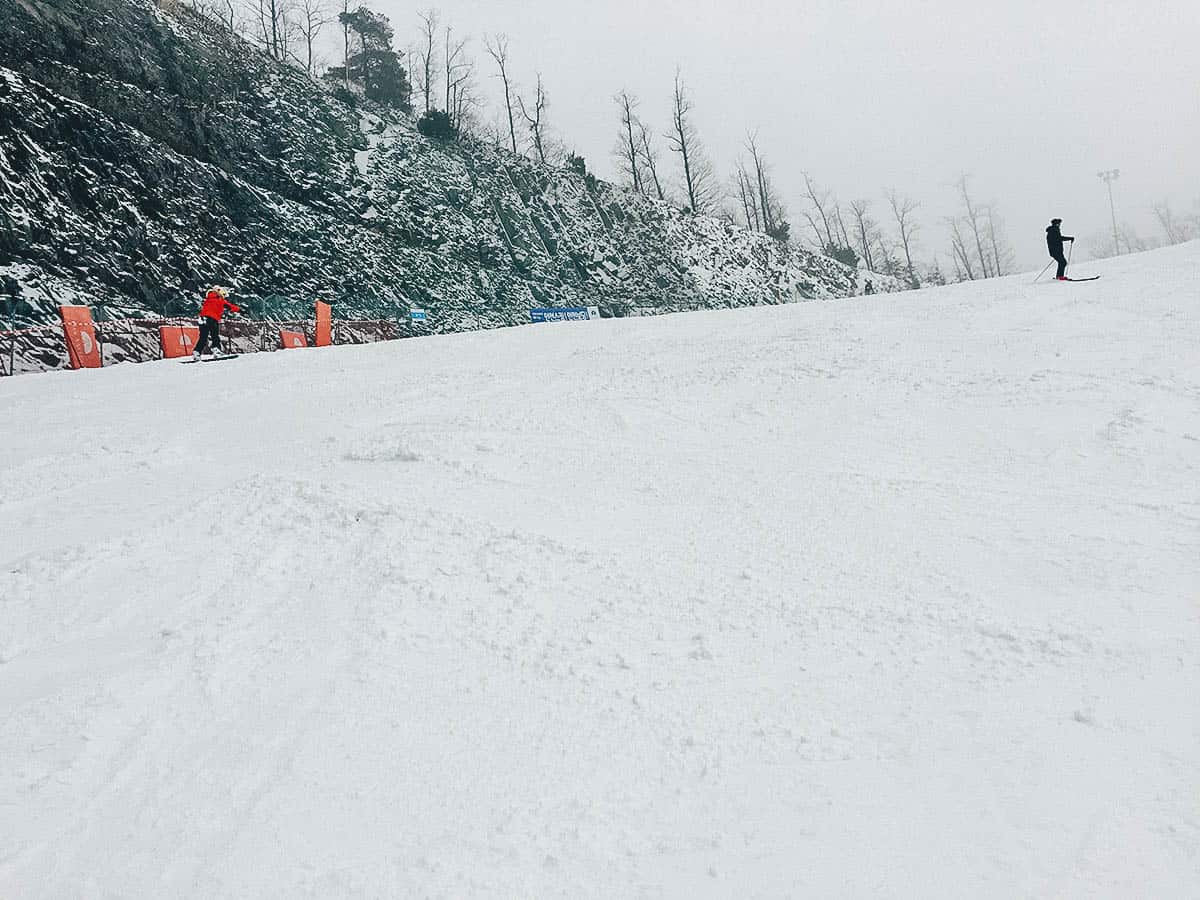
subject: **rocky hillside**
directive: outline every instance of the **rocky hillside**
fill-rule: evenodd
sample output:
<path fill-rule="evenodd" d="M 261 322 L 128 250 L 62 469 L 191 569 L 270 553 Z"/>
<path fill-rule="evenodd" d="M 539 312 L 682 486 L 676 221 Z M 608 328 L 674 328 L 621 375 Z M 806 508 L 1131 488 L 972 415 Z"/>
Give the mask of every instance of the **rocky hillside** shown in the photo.
<path fill-rule="evenodd" d="M 867 287 L 863 276 L 834 262 L 566 171 L 544 167 L 476 143 L 445 143 L 421 137 L 408 117 L 376 109 L 351 108 L 300 73 L 278 64 L 185 7 L 167 12 L 147 0 L 0 0 L 0 278 L 19 295 L 22 321 L 46 321 L 57 302 L 74 300 L 100 307 L 107 316 L 190 314 L 204 284 L 230 283 L 257 314 L 273 317 L 301 316 L 315 298 L 331 300 L 340 317 L 397 315 L 413 305 L 429 309 L 433 331 L 526 322 L 530 305 L 596 305 L 612 316 L 859 294 Z"/>

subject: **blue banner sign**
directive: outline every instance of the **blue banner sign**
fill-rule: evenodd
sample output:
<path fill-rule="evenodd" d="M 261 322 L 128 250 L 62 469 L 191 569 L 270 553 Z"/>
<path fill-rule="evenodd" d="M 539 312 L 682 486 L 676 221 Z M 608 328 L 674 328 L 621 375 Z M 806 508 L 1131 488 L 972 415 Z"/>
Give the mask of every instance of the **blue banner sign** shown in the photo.
<path fill-rule="evenodd" d="M 559 307 L 557 308 L 534 308 L 530 310 L 531 323 L 548 322 L 577 321 L 588 321 L 591 317 L 587 307 Z"/>
<path fill-rule="evenodd" d="M 412 321 L 426 321 L 427 317 L 426 311 L 423 309 L 410 309 L 410 317 Z"/>

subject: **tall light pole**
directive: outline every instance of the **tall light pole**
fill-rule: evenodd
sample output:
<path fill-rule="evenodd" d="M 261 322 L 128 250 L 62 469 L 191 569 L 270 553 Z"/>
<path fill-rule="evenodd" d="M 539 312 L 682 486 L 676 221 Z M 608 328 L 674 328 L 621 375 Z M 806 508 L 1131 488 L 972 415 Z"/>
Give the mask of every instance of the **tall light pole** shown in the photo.
<path fill-rule="evenodd" d="M 1098 176 L 1107 186 L 1110 203 L 1110 211 L 1112 218 L 1112 224 L 1115 252 L 1120 255 L 1120 249 L 1117 225 L 1115 215 L 1115 207 L 1113 199 L 1113 194 L 1112 183 L 1118 179 L 1120 175 L 1120 169 L 1099 171 Z"/>

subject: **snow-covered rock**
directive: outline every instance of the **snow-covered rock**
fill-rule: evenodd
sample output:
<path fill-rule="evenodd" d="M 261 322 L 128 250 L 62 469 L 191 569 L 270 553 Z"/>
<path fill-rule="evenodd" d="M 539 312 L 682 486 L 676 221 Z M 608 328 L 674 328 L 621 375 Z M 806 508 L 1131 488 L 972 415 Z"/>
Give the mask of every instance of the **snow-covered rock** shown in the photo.
<path fill-rule="evenodd" d="M 530 305 L 593 305 L 612 316 L 850 296 L 865 290 L 860 274 L 829 260 L 563 170 L 548 168 L 472 142 L 445 144 L 419 136 L 410 118 L 381 109 L 353 110 L 301 73 L 278 64 L 183 6 L 169 17 L 146 0 L 0 0 L 0 276 L 21 292 L 20 319 L 27 324 L 50 321 L 55 303 L 81 296 L 104 317 L 193 314 L 200 291 L 212 282 L 229 284 L 257 315 L 289 319 L 309 316 L 314 298 L 332 301 L 338 317 L 392 318 L 413 306 L 427 309 L 432 331 L 527 322 Z"/>

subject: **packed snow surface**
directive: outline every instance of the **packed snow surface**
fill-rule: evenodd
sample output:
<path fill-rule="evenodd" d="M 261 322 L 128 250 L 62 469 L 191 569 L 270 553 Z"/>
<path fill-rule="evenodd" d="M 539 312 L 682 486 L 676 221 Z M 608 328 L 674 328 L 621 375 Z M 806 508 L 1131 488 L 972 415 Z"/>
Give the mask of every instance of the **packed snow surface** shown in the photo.
<path fill-rule="evenodd" d="M 149 364 L 0 381 L 0 897 L 1198 897 L 1200 880 L 1200 244 L 1095 264 L 1099 283 L 1030 285 L 1031 276 L 860 300 L 519 328 L 356 347 L 263 354 L 217 365 Z"/>

